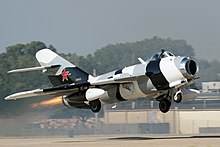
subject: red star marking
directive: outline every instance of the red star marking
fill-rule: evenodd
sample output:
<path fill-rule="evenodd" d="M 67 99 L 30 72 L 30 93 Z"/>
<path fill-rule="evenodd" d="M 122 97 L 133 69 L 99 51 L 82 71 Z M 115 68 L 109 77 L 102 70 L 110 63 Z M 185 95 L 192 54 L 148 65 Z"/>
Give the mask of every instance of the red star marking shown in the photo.
<path fill-rule="evenodd" d="M 69 71 L 63 70 L 61 75 L 62 77 L 62 81 L 63 81 L 67 80 L 68 82 Z"/>

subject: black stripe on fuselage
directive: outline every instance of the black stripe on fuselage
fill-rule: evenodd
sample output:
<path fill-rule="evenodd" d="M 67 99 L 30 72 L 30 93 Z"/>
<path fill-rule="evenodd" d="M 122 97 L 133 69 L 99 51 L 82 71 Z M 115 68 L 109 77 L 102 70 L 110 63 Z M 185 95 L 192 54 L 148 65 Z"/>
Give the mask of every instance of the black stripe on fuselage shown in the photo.
<path fill-rule="evenodd" d="M 161 60 L 159 59 L 157 60 L 153 60 L 149 62 L 146 68 L 146 74 L 150 79 L 152 83 L 156 88 L 158 90 L 167 90 L 169 87 L 169 83 L 164 76 L 160 69 L 160 62 Z"/>

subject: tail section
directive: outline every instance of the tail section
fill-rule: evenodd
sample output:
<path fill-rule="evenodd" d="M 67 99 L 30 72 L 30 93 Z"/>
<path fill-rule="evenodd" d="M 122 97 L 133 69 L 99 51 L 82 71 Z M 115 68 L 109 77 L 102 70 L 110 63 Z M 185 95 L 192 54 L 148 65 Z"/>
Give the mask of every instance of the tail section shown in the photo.
<path fill-rule="evenodd" d="M 36 53 L 36 58 L 42 67 L 43 66 L 55 66 L 55 68 L 51 68 L 46 70 L 45 72 L 53 85 L 56 86 L 62 85 L 65 84 L 79 83 L 83 82 L 88 81 L 89 77 L 93 77 L 81 69 L 77 67 L 57 54 L 48 49 L 42 49 Z"/>

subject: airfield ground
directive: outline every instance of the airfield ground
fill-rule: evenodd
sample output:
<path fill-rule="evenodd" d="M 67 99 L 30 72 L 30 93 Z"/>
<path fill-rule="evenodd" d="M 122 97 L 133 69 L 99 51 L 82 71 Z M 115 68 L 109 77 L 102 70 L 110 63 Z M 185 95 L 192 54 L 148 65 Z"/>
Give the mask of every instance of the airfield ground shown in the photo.
<path fill-rule="evenodd" d="M 0 138 L 0 147 L 62 147 L 98 147 L 220 147 L 220 136 L 137 136 L 133 135 L 135 136 L 80 136 L 72 138 L 43 138 L 45 137 L 39 138 Z"/>

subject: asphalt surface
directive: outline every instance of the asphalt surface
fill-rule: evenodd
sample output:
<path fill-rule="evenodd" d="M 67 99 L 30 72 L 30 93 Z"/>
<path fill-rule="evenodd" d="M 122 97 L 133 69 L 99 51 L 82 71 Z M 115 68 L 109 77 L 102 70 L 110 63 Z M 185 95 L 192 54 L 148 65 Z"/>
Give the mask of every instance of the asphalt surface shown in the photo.
<path fill-rule="evenodd" d="M 37 138 L 8 138 L 4 137 L 0 138 L 0 147 L 55 147 L 59 147 L 63 146 L 68 147 L 119 147 L 220 147 L 220 136 L 213 135 L 205 136 L 141 136 L 134 135 L 130 136 L 79 136 L 72 138 L 48 138 L 43 137 Z"/>

